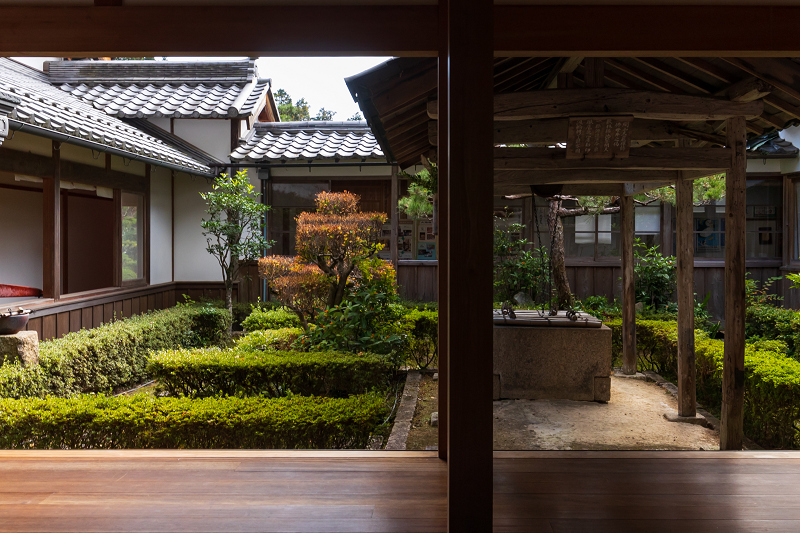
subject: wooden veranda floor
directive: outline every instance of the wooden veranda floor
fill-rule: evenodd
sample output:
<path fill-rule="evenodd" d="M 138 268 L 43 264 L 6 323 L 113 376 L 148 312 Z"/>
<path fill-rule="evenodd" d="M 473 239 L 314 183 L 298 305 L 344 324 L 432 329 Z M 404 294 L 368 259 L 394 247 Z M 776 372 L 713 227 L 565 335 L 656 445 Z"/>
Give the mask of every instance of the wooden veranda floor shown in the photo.
<path fill-rule="evenodd" d="M 151 451 L 19 452 L 0 451 L 0 532 L 109 532 L 444 532 L 446 467 L 432 452 L 286 452 Z M 585 532 L 800 531 L 800 454 L 785 452 L 496 452 L 494 482 L 494 530 L 500 532 Z"/>

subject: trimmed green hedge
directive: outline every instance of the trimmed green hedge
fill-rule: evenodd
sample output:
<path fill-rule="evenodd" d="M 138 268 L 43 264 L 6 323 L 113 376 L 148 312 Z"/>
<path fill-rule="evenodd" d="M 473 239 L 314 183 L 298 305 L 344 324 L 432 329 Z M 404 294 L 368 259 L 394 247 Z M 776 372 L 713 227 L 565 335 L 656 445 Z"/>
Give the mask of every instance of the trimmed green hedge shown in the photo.
<path fill-rule="evenodd" d="M 295 313 L 284 307 L 273 309 L 265 309 L 257 307 L 253 307 L 252 312 L 242 322 L 242 326 L 244 330 L 250 332 L 254 331 L 291 328 L 296 328 L 301 326 L 299 319 Z"/>
<path fill-rule="evenodd" d="M 800 362 L 786 355 L 787 348 L 784 342 L 759 340 L 746 346 L 745 355 L 745 386 L 744 433 L 764 447 L 777 449 L 784 448 L 800 449 Z M 677 375 L 677 322 L 637 321 L 637 345 L 640 369 L 658 369 L 669 377 Z M 697 400 L 710 409 L 719 411 L 721 406 L 724 342 L 707 338 L 702 332 L 695 331 L 695 346 L 697 370 Z M 617 320 L 606 323 L 612 329 L 614 357 L 621 358 L 621 321 Z"/>
<path fill-rule="evenodd" d="M 250 332 L 235 342 L 238 349 L 250 351 L 268 351 L 280 350 L 282 351 L 291 350 L 293 344 L 299 336 L 303 334 L 303 329 L 299 328 L 269 329 Z"/>
<path fill-rule="evenodd" d="M 374 429 L 381 424 L 386 410 L 383 398 L 377 395 L 362 395 L 344 399 L 309 397 L 295 397 L 275 399 L 251 398 L 157 398 L 143 394 L 131 396 L 111 397 L 89 395 L 70 399 L 55 398 L 18 400 L 0 399 L 0 449 L 21 449 L 224 448 L 273 449 L 315 448 L 365 448 Z"/>
<path fill-rule="evenodd" d="M 408 336 L 404 347 L 404 351 L 408 364 L 420 369 L 424 369 L 431 365 L 438 365 L 438 311 L 412 309 L 402 317 L 402 327 Z"/>
<path fill-rule="evenodd" d="M 15 398 L 50 395 L 62 397 L 73 396 L 80 393 L 103 392 L 138 383 L 145 379 L 148 356 L 151 351 L 222 343 L 226 339 L 230 315 L 225 311 L 209 306 L 180 306 L 116 321 L 93 329 L 70 333 L 59 339 L 40 343 L 40 362 L 38 367 L 23 368 L 17 363 L 8 363 L 0 366 L 0 397 Z"/>
<path fill-rule="evenodd" d="M 385 387 L 391 374 L 392 367 L 384 357 L 368 353 L 358 354 L 335 352 L 250 351 L 239 348 L 229 349 L 213 349 L 204 349 L 163 351 L 152 355 L 148 369 L 149 374 L 156 379 L 160 388 L 174 396 L 206 397 L 215 395 L 280 397 L 289 394 L 340 397 Z"/>
<path fill-rule="evenodd" d="M 771 340 L 778 340 L 786 343 L 790 354 L 797 356 L 797 349 L 800 345 L 800 312 L 770 305 L 749 305 L 746 310 L 746 337 L 758 337 Z"/>

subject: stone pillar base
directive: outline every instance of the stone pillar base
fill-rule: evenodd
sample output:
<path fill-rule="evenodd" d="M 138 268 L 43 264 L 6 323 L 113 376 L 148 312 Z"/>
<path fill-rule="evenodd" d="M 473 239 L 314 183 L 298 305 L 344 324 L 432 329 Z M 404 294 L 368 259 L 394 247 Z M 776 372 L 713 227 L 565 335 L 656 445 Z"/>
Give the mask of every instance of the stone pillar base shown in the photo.
<path fill-rule="evenodd" d="M 0 335 L 0 364 L 7 362 L 12 363 L 19 362 L 24 366 L 31 366 L 38 365 L 39 360 L 38 339 L 38 335 L 36 331 L 22 331 L 12 335 Z"/>

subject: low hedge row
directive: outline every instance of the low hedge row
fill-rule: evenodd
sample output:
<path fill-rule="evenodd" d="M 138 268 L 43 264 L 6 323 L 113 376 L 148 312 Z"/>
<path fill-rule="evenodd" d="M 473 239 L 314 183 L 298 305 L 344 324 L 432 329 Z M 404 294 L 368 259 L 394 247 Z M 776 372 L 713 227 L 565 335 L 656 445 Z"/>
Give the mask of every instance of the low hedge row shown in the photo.
<path fill-rule="evenodd" d="M 159 350 L 222 343 L 226 338 L 230 316 L 227 311 L 208 306 L 181 306 L 136 316 L 106 324 L 94 329 L 70 333 L 59 339 L 39 343 L 40 361 L 38 367 L 23 368 L 17 363 L 8 363 L 0 366 L 0 397 L 15 398 L 50 395 L 64 397 L 81 393 L 104 392 L 140 382 L 145 378 L 149 352 Z"/>
<path fill-rule="evenodd" d="M 388 361 L 380 356 L 368 353 L 358 354 L 333 352 L 252 351 L 238 347 L 226 349 L 213 348 L 209 349 L 177 350 L 158 352 L 151 357 L 147 372 L 157 381 L 160 388 L 172 396 L 205 397 L 218 395 L 282 397 L 288 394 L 342 397 L 366 392 L 375 388 L 385 387 L 392 369 Z"/>
<path fill-rule="evenodd" d="M 293 328 L 271 329 L 252 331 L 235 342 L 237 347 L 244 350 L 255 351 L 280 350 L 291 350 L 294 343 L 303 333 L 302 328 Z"/>
<path fill-rule="evenodd" d="M 800 449 L 800 362 L 786 355 L 787 348 L 784 342 L 760 340 L 745 347 L 745 385 L 744 430 L 747 435 L 764 447 L 776 449 L 785 448 Z M 637 321 L 636 329 L 640 368 L 656 370 L 670 376 L 677 376 L 677 326 L 676 322 Z M 697 370 L 697 401 L 717 412 L 721 407 L 724 342 L 707 338 L 702 332 L 695 331 L 695 347 Z M 614 357 L 621 357 L 621 321 L 616 320 L 605 323 L 612 329 Z"/>
<path fill-rule="evenodd" d="M 746 310 L 746 336 L 751 337 L 759 337 L 763 339 L 778 340 L 786 343 L 790 354 L 797 357 L 797 349 L 800 345 L 800 315 L 797 311 L 766 304 L 748 306 Z"/>
<path fill-rule="evenodd" d="M 251 312 L 241 323 L 244 330 L 249 332 L 263 330 L 267 330 L 289 328 L 296 328 L 301 326 L 300 321 L 297 315 L 286 307 L 281 307 L 272 309 L 253 306 Z"/>
<path fill-rule="evenodd" d="M 344 399 L 312 397 L 295 397 L 275 399 L 251 398 L 157 398 L 143 394 L 131 396 L 111 397 L 88 395 L 70 399 L 56 398 L 15 400 L 11 399 L 0 400 L 0 449 L 32 449 L 212 448 L 283 449 L 306 448 L 366 448 L 371 433 L 382 421 L 385 414 L 384 399 L 377 395 L 362 395 Z"/>

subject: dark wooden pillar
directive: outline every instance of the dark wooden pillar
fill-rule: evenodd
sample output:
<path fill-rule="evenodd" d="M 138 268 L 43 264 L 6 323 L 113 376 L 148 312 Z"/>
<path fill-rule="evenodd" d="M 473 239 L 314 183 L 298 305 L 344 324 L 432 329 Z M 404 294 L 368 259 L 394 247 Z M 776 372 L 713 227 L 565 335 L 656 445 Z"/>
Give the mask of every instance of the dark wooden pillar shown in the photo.
<path fill-rule="evenodd" d="M 448 49 L 447 60 L 448 82 L 448 213 L 448 356 L 448 532 L 487 532 L 492 530 L 492 276 L 493 136 L 493 8 L 491 0 L 450 0 L 448 10 Z"/>
<path fill-rule="evenodd" d="M 731 151 L 731 168 L 727 171 L 726 180 L 725 308 L 725 335 L 723 369 L 723 389 L 720 443 L 720 450 L 737 450 L 742 448 L 743 434 L 745 322 L 745 226 L 746 222 L 745 205 L 746 173 L 746 138 L 745 119 L 741 117 L 733 117 L 727 120 L 727 144 Z"/>
<path fill-rule="evenodd" d="M 438 450 L 440 459 L 447 460 L 448 442 L 448 402 L 449 392 L 448 361 L 449 357 L 448 344 L 448 285 L 449 246 L 448 235 L 449 222 L 448 197 L 449 168 L 448 161 L 448 85 L 447 60 L 448 38 L 447 26 L 448 12 L 448 0 L 439 0 L 439 34 L 438 87 L 437 91 L 438 107 L 437 133 L 438 139 L 437 153 L 438 173 L 438 250 L 437 271 L 438 331 L 439 415 Z"/>
<path fill-rule="evenodd" d="M 398 267 L 398 233 L 399 225 L 398 192 L 398 169 L 396 165 L 393 165 L 391 178 L 390 205 L 391 230 L 390 237 L 390 254 L 391 262 L 396 270 Z"/>
<path fill-rule="evenodd" d="M 696 389 L 695 378 L 696 374 L 694 324 L 693 253 L 693 181 L 681 179 L 683 173 L 679 171 L 679 178 L 676 183 L 677 281 L 678 321 L 678 416 L 692 417 L 696 415 Z"/>
<path fill-rule="evenodd" d="M 52 141 L 53 177 L 43 180 L 43 296 L 47 298 L 59 299 L 61 295 L 61 272 L 62 268 L 61 253 L 61 237 L 60 162 L 60 143 Z"/>
<path fill-rule="evenodd" d="M 152 168 L 150 164 L 145 164 L 145 192 L 144 205 L 143 236 L 142 243 L 143 249 L 139 259 L 142 263 L 143 273 L 146 284 L 150 285 L 150 274 L 151 270 L 150 265 L 150 254 L 151 234 L 150 230 L 151 214 L 151 188 Z"/>
<path fill-rule="evenodd" d="M 637 353 L 636 348 L 634 271 L 633 248 L 635 228 L 634 219 L 634 205 L 633 196 L 623 195 L 620 200 L 621 204 L 620 214 L 621 222 L 621 229 L 620 234 L 621 238 L 622 282 L 622 309 L 623 317 L 622 332 L 623 354 L 623 372 L 628 375 L 636 374 L 637 364 Z"/>

